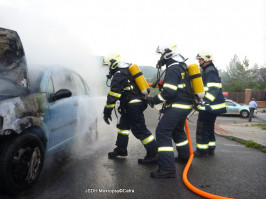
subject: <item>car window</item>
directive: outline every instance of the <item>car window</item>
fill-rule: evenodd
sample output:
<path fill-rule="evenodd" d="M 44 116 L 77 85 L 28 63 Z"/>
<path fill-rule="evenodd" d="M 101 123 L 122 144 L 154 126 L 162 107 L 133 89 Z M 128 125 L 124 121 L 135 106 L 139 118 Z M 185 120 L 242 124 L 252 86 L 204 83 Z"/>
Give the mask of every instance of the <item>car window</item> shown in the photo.
<path fill-rule="evenodd" d="M 59 71 L 59 70 L 55 72 L 52 75 L 52 79 L 54 87 L 55 92 L 56 92 L 61 89 L 68 89 L 72 92 L 72 96 L 76 95 L 76 91 L 73 85 L 72 80 L 70 77 L 69 73 L 68 73 L 64 71 Z"/>
<path fill-rule="evenodd" d="M 86 95 L 87 93 L 86 88 L 80 76 L 75 73 L 73 73 L 72 71 L 71 76 L 73 79 L 74 84 L 76 88 L 77 94 L 78 95 Z"/>
<path fill-rule="evenodd" d="M 229 106 L 235 106 L 235 104 L 231 102 L 226 102 L 226 105 Z"/>
<path fill-rule="evenodd" d="M 86 86 L 87 94 L 90 95 L 91 91 L 87 84 L 85 83 L 87 82 L 84 82 L 85 88 Z"/>
<path fill-rule="evenodd" d="M 48 82 L 48 84 L 47 91 L 48 95 L 55 93 L 53 82 L 51 77 Z"/>

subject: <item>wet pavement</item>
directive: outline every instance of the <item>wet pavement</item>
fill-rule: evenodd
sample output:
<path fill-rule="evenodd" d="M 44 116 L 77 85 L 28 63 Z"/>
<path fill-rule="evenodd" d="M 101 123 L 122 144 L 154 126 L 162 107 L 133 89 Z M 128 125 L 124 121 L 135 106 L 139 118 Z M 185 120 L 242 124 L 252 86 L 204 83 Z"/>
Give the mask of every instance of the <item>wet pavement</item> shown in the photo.
<path fill-rule="evenodd" d="M 262 146 L 262 147 L 266 147 L 266 130 L 265 130 L 255 125 L 258 124 L 266 124 L 266 113 L 259 111 L 256 116 L 252 118 L 251 122 L 248 122 L 248 118 L 242 118 L 241 120 L 222 123 L 218 122 L 217 124 L 216 122 L 215 130 L 218 135 L 230 138 L 240 142 L 246 141 L 252 141 Z"/>
<path fill-rule="evenodd" d="M 0 194 L 0 198 L 45 199 L 103 199 L 107 198 L 116 199 L 156 199 L 160 198 L 167 199 L 197 199 L 202 198 L 188 189 L 184 184 L 182 179 L 182 175 L 185 164 L 181 163 L 176 163 L 177 173 L 177 177 L 172 179 L 154 179 L 150 177 L 150 172 L 157 169 L 157 165 L 150 165 L 144 166 L 137 163 L 138 158 L 143 158 L 145 155 L 145 150 L 141 143 L 131 133 L 130 136 L 127 157 L 112 159 L 108 159 L 107 153 L 115 148 L 116 132 L 116 118 L 114 114 L 112 124 L 108 126 L 101 120 L 104 103 L 99 102 L 99 112 L 98 135 L 93 135 L 92 140 L 88 143 L 85 141 L 79 141 L 73 147 L 70 159 L 60 160 L 54 155 L 48 156 L 45 161 L 44 169 L 39 179 L 32 188 L 19 195 L 11 196 L 4 194 Z M 194 158 L 191 166 L 188 172 L 188 179 L 192 185 L 207 192 L 218 195 L 227 197 L 244 199 L 253 198 L 261 199 L 266 198 L 266 170 L 265 166 L 266 160 L 266 154 L 256 149 L 249 148 L 242 144 L 217 135 L 217 147 L 214 156 L 210 156 L 205 158 Z M 151 132 L 154 134 L 158 121 L 158 111 L 149 108 L 145 111 L 146 123 Z M 219 116 L 216 122 L 222 124 L 231 122 L 242 123 L 245 119 L 238 117 Z M 195 149 L 195 138 L 197 116 L 196 114 L 191 117 L 189 127 L 193 145 Z"/>

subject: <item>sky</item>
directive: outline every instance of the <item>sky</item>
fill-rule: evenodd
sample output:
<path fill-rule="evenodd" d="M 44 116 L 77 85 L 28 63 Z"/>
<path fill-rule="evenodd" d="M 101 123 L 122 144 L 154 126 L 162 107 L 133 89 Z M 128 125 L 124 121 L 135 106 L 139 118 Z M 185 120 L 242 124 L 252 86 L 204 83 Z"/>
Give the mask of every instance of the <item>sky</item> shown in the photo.
<path fill-rule="evenodd" d="M 172 46 L 176 44 L 180 53 L 188 59 L 188 64 L 196 62 L 195 57 L 199 51 L 206 50 L 212 53 L 215 65 L 221 69 L 226 69 L 235 53 L 242 61 L 246 55 L 252 67 L 256 62 L 259 66 L 266 65 L 266 0 L 156 0 L 0 0 L 0 27 L 16 30 L 22 39 L 28 62 L 36 64 L 63 64 L 76 65 L 87 62 L 85 58 L 92 56 L 103 56 L 111 52 L 117 52 L 128 62 L 143 65 L 155 66 L 159 57 L 155 52 L 158 45 L 167 45 Z"/>

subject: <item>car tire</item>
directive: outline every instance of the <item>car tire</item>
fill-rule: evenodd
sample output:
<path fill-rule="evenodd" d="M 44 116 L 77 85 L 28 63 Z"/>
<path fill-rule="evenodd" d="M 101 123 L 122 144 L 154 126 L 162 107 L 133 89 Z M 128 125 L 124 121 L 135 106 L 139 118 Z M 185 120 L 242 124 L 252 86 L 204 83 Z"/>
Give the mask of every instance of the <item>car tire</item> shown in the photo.
<path fill-rule="evenodd" d="M 244 118 L 250 117 L 249 116 L 249 112 L 247 110 L 243 110 L 240 112 L 240 116 Z"/>
<path fill-rule="evenodd" d="M 44 160 L 44 146 L 41 140 L 37 135 L 33 133 L 28 132 L 11 138 L 5 143 L 0 156 L 0 186 L 3 191 L 9 194 L 17 194 L 23 191 L 32 186 L 39 176 L 41 172 L 43 166 Z"/>

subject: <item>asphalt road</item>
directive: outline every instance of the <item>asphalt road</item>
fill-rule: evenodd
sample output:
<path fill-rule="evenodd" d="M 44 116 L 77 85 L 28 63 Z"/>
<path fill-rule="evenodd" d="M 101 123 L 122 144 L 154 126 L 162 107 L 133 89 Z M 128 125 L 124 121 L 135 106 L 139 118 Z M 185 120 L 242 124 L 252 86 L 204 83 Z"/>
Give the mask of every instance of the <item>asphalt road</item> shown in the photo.
<path fill-rule="evenodd" d="M 52 155 L 46 158 L 43 171 L 39 179 L 33 187 L 20 195 L 10 196 L 4 194 L 0 194 L 0 198 L 19 198 L 28 199 L 32 198 L 43 199 L 58 199 L 95 198 L 100 199 L 104 198 L 119 199 L 171 198 L 186 199 L 202 198 L 189 190 L 184 184 L 182 178 L 182 174 L 185 164 L 176 163 L 178 175 L 175 179 L 151 179 L 150 172 L 157 169 L 156 165 L 145 166 L 137 164 L 137 159 L 145 156 L 145 150 L 141 143 L 131 133 L 128 150 L 129 155 L 124 158 L 112 159 L 108 159 L 107 153 L 115 147 L 116 133 L 116 117 L 113 115 L 113 123 L 108 126 L 101 120 L 102 114 L 103 102 L 98 103 L 99 109 L 98 135 L 93 135 L 92 141 L 89 144 L 85 141 L 80 141 L 74 145 L 70 158 L 60 162 Z M 217 147 L 215 156 L 203 158 L 194 158 L 188 174 L 188 178 L 192 185 L 200 189 L 213 194 L 234 198 L 248 199 L 249 198 L 266 198 L 266 154 L 258 150 L 254 149 L 248 148 L 243 145 L 225 138 L 217 136 Z M 154 134 L 158 121 L 158 112 L 149 108 L 145 112 L 147 126 Z M 189 124 L 193 145 L 195 148 L 195 132 L 197 115 L 193 115 Z M 237 121 L 242 119 L 238 117 L 218 117 L 217 122 Z"/>

